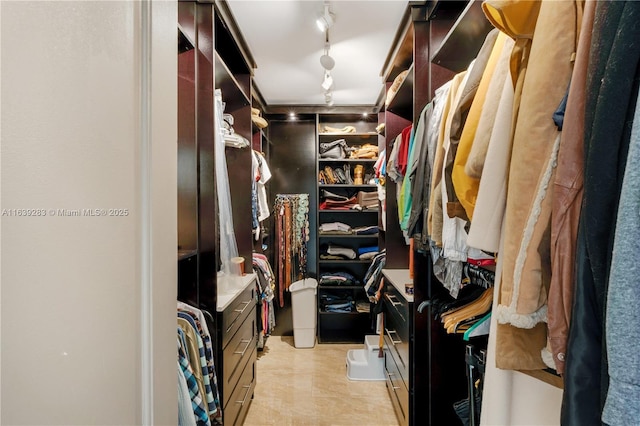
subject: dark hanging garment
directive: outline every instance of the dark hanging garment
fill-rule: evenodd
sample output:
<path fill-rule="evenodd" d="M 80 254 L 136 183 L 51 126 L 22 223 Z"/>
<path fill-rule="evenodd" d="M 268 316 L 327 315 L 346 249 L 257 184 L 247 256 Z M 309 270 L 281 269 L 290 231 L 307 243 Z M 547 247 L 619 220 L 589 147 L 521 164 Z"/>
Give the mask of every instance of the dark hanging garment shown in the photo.
<path fill-rule="evenodd" d="M 628 150 L 631 127 L 638 89 L 638 65 L 640 61 L 640 2 L 632 1 L 598 2 L 595 16 L 587 86 L 587 100 L 585 108 L 585 161 L 584 194 L 578 234 L 576 261 L 576 290 L 568 342 L 561 419 L 562 425 L 601 425 L 602 408 L 607 394 L 608 378 L 604 330 L 606 297 L 617 210 Z"/>

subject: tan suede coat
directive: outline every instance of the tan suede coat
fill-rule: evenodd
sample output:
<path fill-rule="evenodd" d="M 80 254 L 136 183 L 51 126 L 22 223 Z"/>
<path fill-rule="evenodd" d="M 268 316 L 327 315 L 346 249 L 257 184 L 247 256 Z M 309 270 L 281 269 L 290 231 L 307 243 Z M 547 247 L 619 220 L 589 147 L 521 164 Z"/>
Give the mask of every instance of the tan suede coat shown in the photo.
<path fill-rule="evenodd" d="M 544 369 L 541 352 L 546 345 L 547 296 L 550 279 L 550 223 L 552 199 L 551 189 L 561 137 L 551 117 L 566 92 L 572 68 L 572 55 L 575 49 L 576 15 L 574 2 L 546 0 L 541 2 L 524 77 L 518 76 L 517 82 L 522 81 L 520 100 L 516 99 L 514 111 L 515 122 L 512 153 L 507 194 L 505 229 L 504 263 L 498 308 L 495 313 L 499 323 L 507 326 L 498 328 L 496 358 L 497 367 L 511 369 Z"/>

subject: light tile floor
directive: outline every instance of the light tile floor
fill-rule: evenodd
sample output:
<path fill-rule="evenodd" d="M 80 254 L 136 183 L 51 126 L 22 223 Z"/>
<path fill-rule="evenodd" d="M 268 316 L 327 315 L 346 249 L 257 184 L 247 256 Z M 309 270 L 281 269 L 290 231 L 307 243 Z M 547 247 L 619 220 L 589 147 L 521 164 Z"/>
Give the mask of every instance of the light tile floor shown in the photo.
<path fill-rule="evenodd" d="M 244 424 L 248 426 L 278 425 L 361 426 L 394 426 L 398 424 L 384 381 L 350 381 L 346 376 L 346 356 L 349 349 L 363 348 L 363 344 L 317 344 L 313 349 L 295 349 L 292 336 L 270 336 L 267 341 L 264 351 L 258 352 L 257 369 L 257 383 L 253 399 Z"/>

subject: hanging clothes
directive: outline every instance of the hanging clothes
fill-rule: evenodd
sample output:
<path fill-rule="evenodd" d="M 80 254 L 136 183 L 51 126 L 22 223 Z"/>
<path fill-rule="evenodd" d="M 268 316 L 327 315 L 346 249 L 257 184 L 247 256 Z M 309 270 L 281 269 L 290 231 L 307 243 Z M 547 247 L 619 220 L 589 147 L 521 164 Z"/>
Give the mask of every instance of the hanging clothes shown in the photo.
<path fill-rule="evenodd" d="M 224 122 L 223 118 L 224 104 L 222 97 L 222 93 L 220 89 L 216 89 L 214 93 L 215 109 L 215 124 L 214 143 L 215 177 L 218 217 L 219 237 L 221 269 L 226 275 L 230 275 L 231 267 L 230 263 L 232 258 L 238 256 L 238 250 L 234 230 L 233 216 L 226 159 L 225 148 Z M 216 218 L 210 218 L 211 221 Z"/>
<path fill-rule="evenodd" d="M 202 399 L 201 389 L 195 376 L 187 354 L 187 348 L 185 339 L 181 337 L 180 332 L 184 334 L 181 328 L 178 326 L 178 332 L 179 336 L 177 340 L 178 344 L 178 363 L 185 378 L 188 388 L 191 401 L 194 419 L 200 423 L 208 426 L 212 425 L 205 405 Z"/>
<path fill-rule="evenodd" d="M 256 285 L 259 296 L 257 313 L 258 319 L 258 349 L 264 348 L 264 343 L 266 339 L 271 333 L 276 324 L 275 322 L 274 301 L 275 293 L 275 276 L 266 256 L 258 253 L 253 253 L 252 259 L 253 267 L 258 279 Z"/>
<path fill-rule="evenodd" d="M 587 99 L 585 109 L 585 149 L 584 194 L 579 226 L 576 254 L 576 286 L 565 363 L 565 384 L 561 417 L 562 425 L 584 425 L 600 417 L 608 389 L 608 372 L 605 346 L 604 325 L 606 300 L 618 202 L 627 161 L 633 112 L 637 101 L 640 57 L 640 25 L 640 3 L 633 1 L 597 2 L 587 81 Z"/>
<path fill-rule="evenodd" d="M 504 84 L 510 44 L 505 48 L 508 37 L 503 33 L 499 32 L 490 55 L 488 59 L 464 125 L 451 170 L 451 182 L 457 199 L 464 211 L 467 218 L 472 221 L 474 207 L 480 179 L 472 178 L 466 173 L 466 165 L 472 149 L 483 112 L 489 115 L 497 109 L 497 101 L 490 105 L 486 102 L 491 93 L 495 97 L 495 91 Z M 491 87 L 499 62 L 502 57 L 504 65 L 503 72 L 499 73 L 498 81 Z M 485 130 L 485 135 L 490 132 L 490 126 Z M 490 92 L 491 88 L 494 92 Z"/>
<path fill-rule="evenodd" d="M 177 315 L 179 342 L 189 367 L 182 370 L 187 377 L 187 369 L 192 374 L 199 389 L 198 395 L 202 401 L 202 406 L 205 410 L 208 418 L 215 423 L 222 423 L 222 411 L 218 389 L 211 335 L 209 331 L 203 311 L 183 302 L 177 302 Z M 178 359 L 182 364 L 186 361 Z"/>
<path fill-rule="evenodd" d="M 272 176 L 266 159 L 262 153 L 257 151 L 252 150 L 252 171 L 253 175 L 252 190 L 252 210 L 254 237 L 256 241 L 260 238 L 260 223 L 265 220 L 270 216 L 270 212 L 268 199 L 266 191 L 266 183 L 270 180 Z"/>
<path fill-rule="evenodd" d="M 640 410 L 640 341 L 640 287 L 637 283 L 637 255 L 640 251 L 640 216 L 637 211 L 640 204 L 640 169 L 636 165 L 640 163 L 640 103 L 637 103 L 633 124 L 627 163 L 634 166 L 626 167 L 621 191 L 609 281 L 606 310 L 606 348 L 609 366 L 610 381 L 602 418 L 607 425 L 628 425 L 637 423 Z"/>

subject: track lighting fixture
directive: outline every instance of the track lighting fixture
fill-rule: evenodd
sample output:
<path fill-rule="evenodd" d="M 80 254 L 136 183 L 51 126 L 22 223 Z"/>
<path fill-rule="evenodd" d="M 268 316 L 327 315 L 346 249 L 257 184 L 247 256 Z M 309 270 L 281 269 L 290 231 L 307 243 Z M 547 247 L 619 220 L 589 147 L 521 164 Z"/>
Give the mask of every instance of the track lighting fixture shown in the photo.
<path fill-rule="evenodd" d="M 324 70 L 324 76 L 321 86 L 324 92 L 325 102 L 328 106 L 333 106 L 334 104 L 332 93 L 331 91 L 333 87 L 333 79 L 331 75 L 331 71 L 335 65 L 335 61 L 329 54 L 330 49 L 329 36 L 329 28 L 333 25 L 335 16 L 329 11 L 329 2 L 324 2 L 324 13 L 318 18 L 316 22 L 318 26 L 325 35 L 325 41 L 323 54 L 320 58 L 320 63 Z"/>
<path fill-rule="evenodd" d="M 335 15 L 330 12 L 328 2 L 324 2 L 324 12 L 316 20 L 316 24 L 320 31 L 325 31 L 329 29 L 334 23 Z"/>

